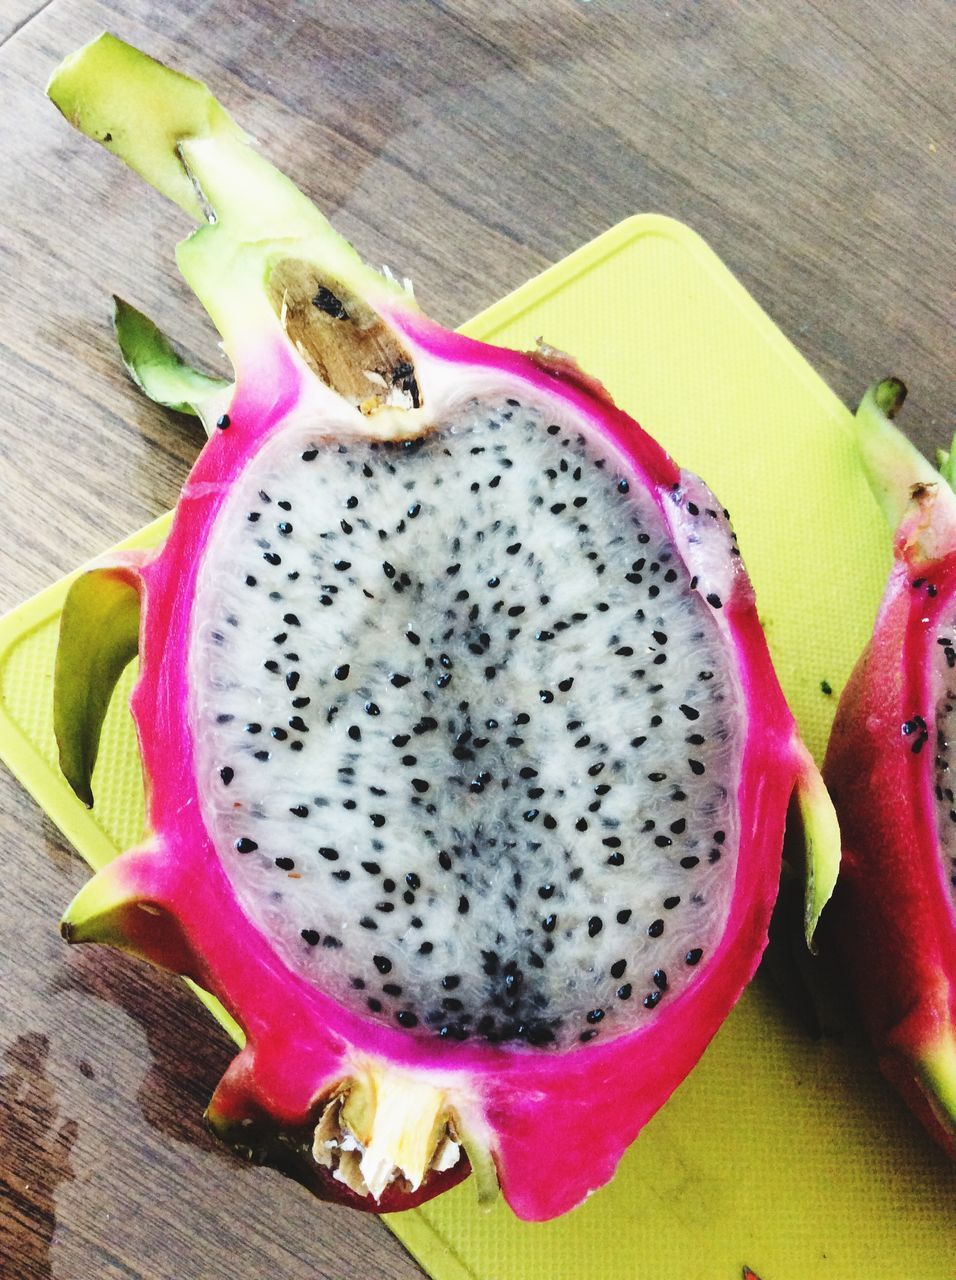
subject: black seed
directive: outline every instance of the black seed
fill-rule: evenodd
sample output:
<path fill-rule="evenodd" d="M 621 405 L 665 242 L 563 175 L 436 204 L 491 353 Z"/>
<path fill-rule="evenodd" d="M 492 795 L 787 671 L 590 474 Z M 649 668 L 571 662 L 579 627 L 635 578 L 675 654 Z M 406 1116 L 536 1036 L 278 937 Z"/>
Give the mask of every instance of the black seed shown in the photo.
<path fill-rule="evenodd" d="M 380 709 L 376 703 L 370 701 L 364 704 L 364 709 L 367 714 L 374 717 L 380 715 Z"/>
<path fill-rule="evenodd" d="M 588 924 L 588 932 L 590 937 L 594 937 L 598 935 L 603 928 L 603 921 L 600 917 L 595 915 L 590 918 Z"/>
<path fill-rule="evenodd" d="M 696 965 L 702 957 L 703 953 L 702 949 L 698 948 L 695 948 L 688 951 L 685 956 L 685 964 L 692 966 Z"/>
<path fill-rule="evenodd" d="M 706 597 L 707 602 L 715 609 L 720 609 L 722 606 L 722 601 L 720 597 L 717 593 L 709 593 Z"/>
<path fill-rule="evenodd" d="M 418 949 L 420 954 L 431 954 L 434 949 L 434 944 L 429 941 L 424 941 Z"/>
<path fill-rule="evenodd" d="M 306 943 L 310 946 L 317 946 L 320 941 L 320 935 L 317 931 L 310 929 L 303 929 L 301 932 L 301 936 Z"/>
<path fill-rule="evenodd" d="M 702 775 L 705 771 L 705 766 L 702 762 L 695 759 L 688 759 L 688 765 L 693 773 L 698 776 Z"/>
<path fill-rule="evenodd" d="M 263 555 L 263 559 L 271 565 L 277 565 L 281 563 L 281 558 L 277 553 L 269 552 L 265 552 Z"/>
<path fill-rule="evenodd" d="M 653 1008 L 659 1003 L 662 994 L 660 990 L 655 990 L 644 997 L 643 1002 L 644 1006 L 649 1009 Z"/>
<path fill-rule="evenodd" d="M 664 930 L 664 921 L 661 919 L 657 919 L 651 923 L 647 930 L 648 936 L 655 938 L 660 937 Z"/>
<path fill-rule="evenodd" d="M 241 837 L 235 841 L 235 848 L 239 853 L 246 854 L 255 851 L 258 847 L 258 843 L 247 837 Z"/>
<path fill-rule="evenodd" d="M 288 857 L 280 857 L 275 859 L 275 865 L 282 870 L 290 870 L 294 869 L 295 864 L 293 859 Z"/>
<path fill-rule="evenodd" d="M 617 991 L 618 998 L 624 1000 L 629 999 L 632 993 L 632 988 L 631 984 L 623 984 Z"/>
<path fill-rule="evenodd" d="M 344 883 L 350 879 L 351 872 L 347 869 L 341 869 L 332 873 L 332 877 Z"/>
<path fill-rule="evenodd" d="M 384 815 L 374 813 L 370 815 L 370 820 L 373 826 L 377 828 L 380 828 L 386 824 L 386 819 Z"/>
<path fill-rule="evenodd" d="M 589 1023 L 594 1024 L 599 1023 L 605 1016 L 603 1009 L 598 1008 L 592 1010 L 586 1015 L 586 1019 Z"/>
<path fill-rule="evenodd" d="M 550 933 L 554 931 L 557 923 L 557 916 L 554 914 L 549 914 L 541 923 L 541 927 L 545 932 Z"/>
<path fill-rule="evenodd" d="M 219 772 L 223 784 L 228 786 L 234 778 L 234 769 L 228 766 L 223 766 Z"/>
<path fill-rule="evenodd" d="M 689 870 L 694 868 L 698 865 L 700 860 L 699 857 L 693 855 L 689 855 L 680 859 L 680 866 L 685 869 Z"/>
<path fill-rule="evenodd" d="M 665 970 L 659 969 L 653 973 L 652 978 L 654 983 L 661 992 L 665 991 L 667 987 L 667 976 Z"/>
<path fill-rule="evenodd" d="M 522 545 L 519 541 L 515 543 L 511 544 L 506 548 L 507 554 L 512 555 L 516 555 L 520 550 Z"/>
<path fill-rule="evenodd" d="M 663 903 L 663 907 L 668 910 L 674 909 L 679 904 L 681 900 L 679 895 L 666 897 Z"/>
<path fill-rule="evenodd" d="M 438 861 L 443 870 L 450 870 L 452 865 L 451 857 L 445 850 L 441 850 L 438 855 Z"/>
<path fill-rule="evenodd" d="M 373 962 L 379 973 L 386 974 L 390 972 L 392 968 L 392 962 L 386 957 L 379 955 L 373 955 Z"/>

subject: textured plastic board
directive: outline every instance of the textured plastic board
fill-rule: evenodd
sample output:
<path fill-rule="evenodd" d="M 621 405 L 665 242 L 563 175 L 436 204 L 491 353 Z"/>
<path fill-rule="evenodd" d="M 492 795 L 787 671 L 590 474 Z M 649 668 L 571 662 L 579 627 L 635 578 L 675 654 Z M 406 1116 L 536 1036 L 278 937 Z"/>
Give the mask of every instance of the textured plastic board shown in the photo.
<path fill-rule="evenodd" d="M 436 1280 L 739 1280 L 745 1265 L 765 1280 L 956 1280 L 956 1172 L 909 1118 L 863 1052 L 851 1045 L 808 1039 L 758 978 L 693 1073 L 626 1155 L 614 1182 L 564 1219 L 545 1225 L 522 1224 L 502 1205 L 481 1213 L 469 1182 L 422 1209 L 389 1218 L 389 1225 Z M 680 223 L 641 215 L 617 226 L 468 323 L 468 333 L 506 345 L 528 348 L 538 336 L 574 354 L 682 463 L 704 475 L 732 512 L 781 681 L 811 749 L 820 758 L 840 690 L 869 632 L 889 562 L 889 540 L 850 449 L 847 411 L 703 242 Z M 134 737 L 126 703 L 134 672 L 127 674 L 110 710 L 96 780 L 97 808 L 83 810 L 57 772 L 51 722 L 51 689 L 57 622 L 67 583 L 61 581 L 0 621 L 0 754 L 92 866 L 100 866 L 143 834 L 143 797 Z M 169 517 L 134 535 L 135 545 L 159 541 Z"/>

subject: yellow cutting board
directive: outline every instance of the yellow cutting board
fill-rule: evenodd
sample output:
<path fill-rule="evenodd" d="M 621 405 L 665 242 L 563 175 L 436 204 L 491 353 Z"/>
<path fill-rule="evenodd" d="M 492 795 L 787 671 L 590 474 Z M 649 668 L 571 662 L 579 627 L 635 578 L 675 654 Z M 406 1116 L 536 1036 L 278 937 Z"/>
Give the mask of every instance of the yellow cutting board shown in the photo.
<path fill-rule="evenodd" d="M 921 1133 L 856 1041 L 811 1041 L 759 976 L 690 1077 L 629 1150 L 613 1183 L 563 1219 L 543 1225 L 521 1224 L 501 1203 L 488 1214 L 477 1209 L 469 1182 L 426 1206 L 388 1219 L 388 1224 L 435 1280 L 738 1280 L 750 1269 L 762 1280 L 956 1280 L 956 1169 Z M 574 355 L 683 464 L 702 474 L 731 511 L 780 679 L 809 747 L 821 758 L 839 692 L 869 632 L 889 563 L 889 538 L 852 454 L 847 411 L 704 243 L 679 222 L 648 214 L 623 222 L 468 323 L 467 333 L 505 345 L 529 348 L 538 336 Z M 107 720 L 96 779 L 97 807 L 87 813 L 57 773 L 52 728 L 51 689 L 57 622 L 67 584 L 61 581 L 0 621 L 0 754 L 88 861 L 98 867 L 140 837 L 144 820 L 138 758 L 126 702 L 134 672 L 127 672 Z M 168 516 L 130 540 L 142 546 L 163 537 Z M 239 1032 L 218 1004 L 206 1002 L 235 1036 Z M 860 392 L 867 381 L 889 370 L 860 370 Z"/>

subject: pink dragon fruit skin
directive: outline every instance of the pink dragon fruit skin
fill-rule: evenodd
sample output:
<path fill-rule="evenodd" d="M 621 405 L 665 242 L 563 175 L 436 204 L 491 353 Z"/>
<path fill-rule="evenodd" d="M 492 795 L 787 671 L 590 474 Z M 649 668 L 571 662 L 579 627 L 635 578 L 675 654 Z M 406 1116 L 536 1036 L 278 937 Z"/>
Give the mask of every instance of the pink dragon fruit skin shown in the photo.
<path fill-rule="evenodd" d="M 822 782 L 799 738 L 773 671 L 740 558 L 700 536 L 700 513 L 715 500 L 566 358 L 546 350 L 527 357 L 445 331 L 421 315 L 406 291 L 367 269 L 298 192 L 257 158 L 207 91 L 105 35 L 65 62 L 51 83 L 50 95 L 72 124 L 105 144 L 195 215 L 208 204 L 217 215 L 179 248 L 180 266 L 219 326 L 236 373 L 235 388 L 202 406 L 203 418 L 217 424 L 187 481 L 163 549 L 106 561 L 78 579 L 65 609 L 58 665 L 57 727 L 64 773 L 87 804 L 99 730 L 117 674 L 138 648 L 141 669 L 131 702 L 146 781 L 151 838 L 98 873 L 70 905 L 62 927 L 67 940 L 110 942 L 191 979 L 218 996 L 247 1038 L 216 1091 L 207 1114 L 213 1128 L 247 1155 L 277 1164 L 323 1196 L 377 1212 L 412 1206 L 474 1172 L 482 1200 L 500 1190 L 517 1216 L 540 1221 L 568 1211 L 611 1178 L 624 1150 L 693 1066 L 757 968 L 775 898 L 787 805 L 796 791 L 818 870 L 808 899 L 808 935 L 828 894 L 836 832 Z M 448 408 L 483 392 L 535 403 L 602 441 L 651 499 L 734 664 L 743 724 L 736 795 L 738 859 L 724 927 L 687 986 L 620 1032 L 559 1049 L 426 1035 L 367 1016 L 294 968 L 244 909 L 211 832 L 192 705 L 190 645 L 200 618 L 203 559 L 232 491 L 279 434 L 318 420 L 345 438 L 414 439 Z M 263 267 L 276 245 L 320 275 L 350 309 L 366 306 L 413 374 L 411 402 L 354 405 L 318 378 L 308 351 L 290 340 L 288 317 L 265 293 Z M 325 1137 L 345 1134 L 362 1159 L 359 1183 L 316 1158 Z"/>
<path fill-rule="evenodd" d="M 841 697 L 823 770 L 839 815 L 843 841 L 841 871 L 828 919 L 828 936 L 844 961 L 858 1005 L 884 1072 L 938 1143 L 956 1159 L 956 850 L 946 831 L 955 824 L 946 717 L 956 653 L 956 502 L 946 476 L 935 471 L 890 424 L 906 393 L 901 383 L 888 379 L 867 393 L 858 416 L 862 456 L 894 534 L 894 562 L 872 636 Z"/>

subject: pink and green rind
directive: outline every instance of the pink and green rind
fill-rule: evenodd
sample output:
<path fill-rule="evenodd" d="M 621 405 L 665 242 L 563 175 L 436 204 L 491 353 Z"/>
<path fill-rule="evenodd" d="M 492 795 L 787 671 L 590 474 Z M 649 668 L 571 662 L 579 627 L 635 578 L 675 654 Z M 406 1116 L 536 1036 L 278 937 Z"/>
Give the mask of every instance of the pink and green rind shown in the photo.
<path fill-rule="evenodd" d="M 164 550 L 139 570 L 145 601 L 140 675 L 132 700 L 148 788 L 148 817 L 156 838 L 152 850 L 128 855 L 109 870 L 122 897 L 161 909 L 177 920 L 166 965 L 184 971 L 218 996 L 248 1036 L 241 1069 L 230 1073 L 210 1106 L 217 1128 L 260 1115 L 289 1130 L 314 1122 L 317 1102 L 348 1074 L 350 1055 L 360 1053 L 458 1078 L 475 1097 L 495 1141 L 493 1152 L 504 1194 L 520 1217 L 542 1220 L 570 1209 L 611 1176 L 625 1148 L 698 1058 L 757 966 L 775 897 L 784 820 L 797 769 L 793 723 L 775 679 L 744 574 L 721 614 L 738 654 L 749 727 L 740 776 L 741 855 L 727 933 L 692 987 L 656 1016 L 653 1033 L 637 1030 L 605 1043 L 558 1055 L 443 1044 L 438 1068 L 434 1044 L 373 1024 L 346 1010 L 288 969 L 242 911 L 203 823 L 193 764 L 193 734 L 181 711 L 189 702 L 188 654 L 192 603 L 204 548 L 229 485 L 295 406 L 305 373 L 278 345 L 273 352 L 274 383 L 239 384 L 229 412 L 231 426 L 208 442 L 193 471 Z M 563 381 L 561 394 L 624 454 L 668 518 L 679 473 L 667 454 L 624 414 Z M 553 395 L 554 379 L 531 358 L 430 331 L 431 358 L 482 361 L 532 395 Z M 551 1182 L 540 1175 L 555 1150 L 562 1152 L 560 1177 Z M 130 945 L 155 961 L 165 961 L 154 937 L 147 948 L 133 936 Z M 428 360 L 418 323 L 405 329 Z M 186 969 L 182 938 L 193 962 Z"/>
<path fill-rule="evenodd" d="M 917 714 L 931 727 L 936 721 L 932 660 L 940 624 L 956 610 L 956 550 L 939 560 L 926 561 L 910 538 L 913 518 L 898 538 L 896 560 L 870 642 L 842 696 L 824 767 L 824 775 L 840 816 L 843 845 L 842 866 L 829 917 L 829 938 L 846 965 L 868 1033 L 880 1052 L 881 1067 L 940 1145 L 956 1158 L 956 918 L 939 848 L 934 771 L 900 728 Z M 926 748 L 932 761 L 935 729 Z"/>

